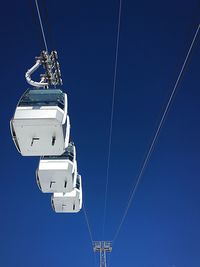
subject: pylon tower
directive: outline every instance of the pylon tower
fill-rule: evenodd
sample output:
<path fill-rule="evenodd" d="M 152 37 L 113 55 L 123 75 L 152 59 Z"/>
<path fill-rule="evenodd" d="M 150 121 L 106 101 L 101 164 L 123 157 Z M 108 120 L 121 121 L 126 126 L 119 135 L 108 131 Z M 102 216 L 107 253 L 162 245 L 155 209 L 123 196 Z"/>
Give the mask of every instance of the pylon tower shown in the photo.
<path fill-rule="evenodd" d="M 107 267 L 106 257 L 106 253 L 109 252 L 109 254 L 112 250 L 112 242 L 108 241 L 95 241 L 94 240 L 93 245 L 94 252 L 99 252 L 100 254 L 100 267 Z"/>

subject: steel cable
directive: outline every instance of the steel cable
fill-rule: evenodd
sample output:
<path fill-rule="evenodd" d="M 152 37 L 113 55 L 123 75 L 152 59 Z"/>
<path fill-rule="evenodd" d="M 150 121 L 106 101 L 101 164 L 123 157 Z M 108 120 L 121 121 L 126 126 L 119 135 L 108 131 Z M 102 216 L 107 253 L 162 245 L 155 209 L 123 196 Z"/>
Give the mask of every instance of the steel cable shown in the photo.
<path fill-rule="evenodd" d="M 184 71 L 193 47 L 200 29 L 200 24 L 199 24 L 193 38 L 189 48 L 182 66 L 177 79 L 173 88 L 172 93 L 171 93 L 163 114 L 157 127 L 153 138 L 148 150 L 147 151 L 145 158 L 138 176 L 136 180 L 136 183 L 133 188 L 132 188 L 130 197 L 127 205 L 124 212 L 118 228 L 117 229 L 113 239 L 113 243 L 115 242 L 118 236 L 125 219 L 127 215 L 129 209 L 134 197 L 139 184 L 149 161 L 152 153 L 154 149 L 155 145 L 165 121 L 168 113 L 170 109 L 172 102 L 183 73 Z"/>
<path fill-rule="evenodd" d="M 92 248 L 93 249 L 93 242 L 94 242 L 91 229 L 89 222 L 89 221 L 86 209 L 83 201 L 83 210 L 86 223 L 90 239 Z M 93 250 L 94 257 L 94 263 L 96 267 L 96 257 L 94 252 Z"/>
<path fill-rule="evenodd" d="M 119 0 L 119 4 L 118 23 L 117 32 L 116 45 L 115 56 L 114 71 L 113 80 L 112 99 L 110 121 L 109 140 L 108 147 L 107 168 L 106 173 L 106 180 L 105 195 L 104 204 L 103 223 L 103 230 L 102 228 L 103 237 L 104 239 L 105 225 L 106 218 L 107 202 L 108 185 L 109 179 L 110 160 L 111 152 L 112 137 L 113 127 L 114 108 L 115 102 L 116 84 L 117 73 L 118 63 L 119 44 L 120 35 L 121 23 L 121 16 L 122 4 L 122 0 Z"/>
<path fill-rule="evenodd" d="M 47 42 L 46 39 L 45 35 L 42 21 L 39 8 L 38 3 L 38 2 L 39 1 L 35 0 L 35 2 L 37 10 L 39 20 L 42 33 L 44 43 L 46 51 L 48 52 Z"/>

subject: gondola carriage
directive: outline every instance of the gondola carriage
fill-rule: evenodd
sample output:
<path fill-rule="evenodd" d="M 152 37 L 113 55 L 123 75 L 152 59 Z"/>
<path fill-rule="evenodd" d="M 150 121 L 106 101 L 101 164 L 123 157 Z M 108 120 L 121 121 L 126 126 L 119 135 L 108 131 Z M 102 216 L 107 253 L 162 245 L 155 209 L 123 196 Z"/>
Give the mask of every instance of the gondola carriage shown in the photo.
<path fill-rule="evenodd" d="M 66 193 L 54 193 L 52 197 L 52 204 L 53 210 L 57 213 L 74 213 L 79 212 L 82 207 L 82 186 L 81 175 L 78 174 L 77 177 L 76 186 L 73 190 L 72 192 Z"/>

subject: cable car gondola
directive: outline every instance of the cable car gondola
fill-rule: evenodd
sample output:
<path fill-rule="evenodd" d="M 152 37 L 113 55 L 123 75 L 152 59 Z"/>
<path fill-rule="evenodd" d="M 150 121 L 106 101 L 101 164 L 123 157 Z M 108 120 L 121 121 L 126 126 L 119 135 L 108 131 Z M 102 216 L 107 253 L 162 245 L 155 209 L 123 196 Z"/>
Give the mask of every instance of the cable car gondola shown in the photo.
<path fill-rule="evenodd" d="M 45 156 L 41 157 L 38 168 L 36 171 L 36 177 L 37 183 L 40 189 L 43 193 L 66 192 L 71 192 L 76 185 L 77 170 L 76 153 L 75 144 L 71 141 L 66 149 L 65 153 L 60 156 Z"/>
<path fill-rule="evenodd" d="M 26 72 L 25 76 L 27 81 L 33 88 L 27 90 L 22 96 L 18 103 L 13 117 L 10 122 L 10 128 L 13 141 L 19 153 L 24 156 L 40 156 L 40 160 L 38 168 L 36 171 L 36 179 L 38 186 L 43 193 L 53 193 L 51 202 L 55 212 L 78 212 L 82 206 L 82 194 L 81 177 L 78 173 L 77 169 L 76 152 L 74 143 L 69 141 L 70 137 L 70 122 L 68 114 L 68 105 L 67 94 L 63 93 L 61 89 L 55 89 L 62 84 L 61 74 L 56 51 L 52 51 L 49 55 L 48 51 L 42 51 L 39 57 L 36 57 L 36 63 Z M 36 81 L 32 80 L 31 75 L 42 65 L 46 72 L 40 75 L 40 81 Z"/>
<path fill-rule="evenodd" d="M 34 156 L 57 155 L 62 155 L 69 143 L 70 125 L 69 117 L 67 114 L 67 95 L 58 89 L 28 89 L 23 95 L 20 100 L 15 111 L 13 119 L 10 122 L 10 127 L 13 140 L 18 151 L 24 156 Z"/>
<path fill-rule="evenodd" d="M 73 190 L 72 192 L 66 193 L 54 193 L 52 197 L 52 206 L 53 210 L 57 213 L 74 213 L 79 212 L 82 207 L 82 188 L 81 175 L 78 174 L 77 177 L 76 186 Z"/>

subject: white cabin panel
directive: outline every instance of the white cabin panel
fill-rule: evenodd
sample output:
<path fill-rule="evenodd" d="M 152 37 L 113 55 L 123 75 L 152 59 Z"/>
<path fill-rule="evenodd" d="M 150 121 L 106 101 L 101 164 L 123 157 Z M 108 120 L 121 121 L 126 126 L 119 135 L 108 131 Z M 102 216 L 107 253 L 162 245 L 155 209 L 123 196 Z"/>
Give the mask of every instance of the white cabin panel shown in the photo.
<path fill-rule="evenodd" d="M 54 193 L 52 196 L 51 203 L 52 201 L 52 207 L 56 213 L 75 213 L 80 211 L 82 207 L 82 182 L 81 175 L 77 174 L 76 185 L 76 186 L 71 192 L 67 193 Z"/>
<path fill-rule="evenodd" d="M 41 158 L 38 169 L 36 172 L 36 175 L 37 183 L 39 183 L 39 187 L 43 193 L 65 192 L 70 192 L 74 189 L 74 185 L 76 181 L 76 176 L 75 176 L 73 171 L 74 167 L 74 163 L 72 161 L 68 160 L 42 160 Z"/>
<path fill-rule="evenodd" d="M 81 208 L 80 191 L 81 190 L 74 189 L 72 192 L 63 194 L 64 193 L 54 193 L 52 197 L 52 205 L 55 212 L 60 213 L 74 213 L 79 212 Z"/>
<path fill-rule="evenodd" d="M 69 118 L 67 115 L 67 95 L 60 90 L 46 89 L 34 90 L 27 90 L 22 97 L 19 102 L 12 120 L 11 121 L 11 132 L 14 143 L 23 156 L 33 156 L 56 155 L 62 155 L 69 143 L 70 129 L 70 123 Z"/>

